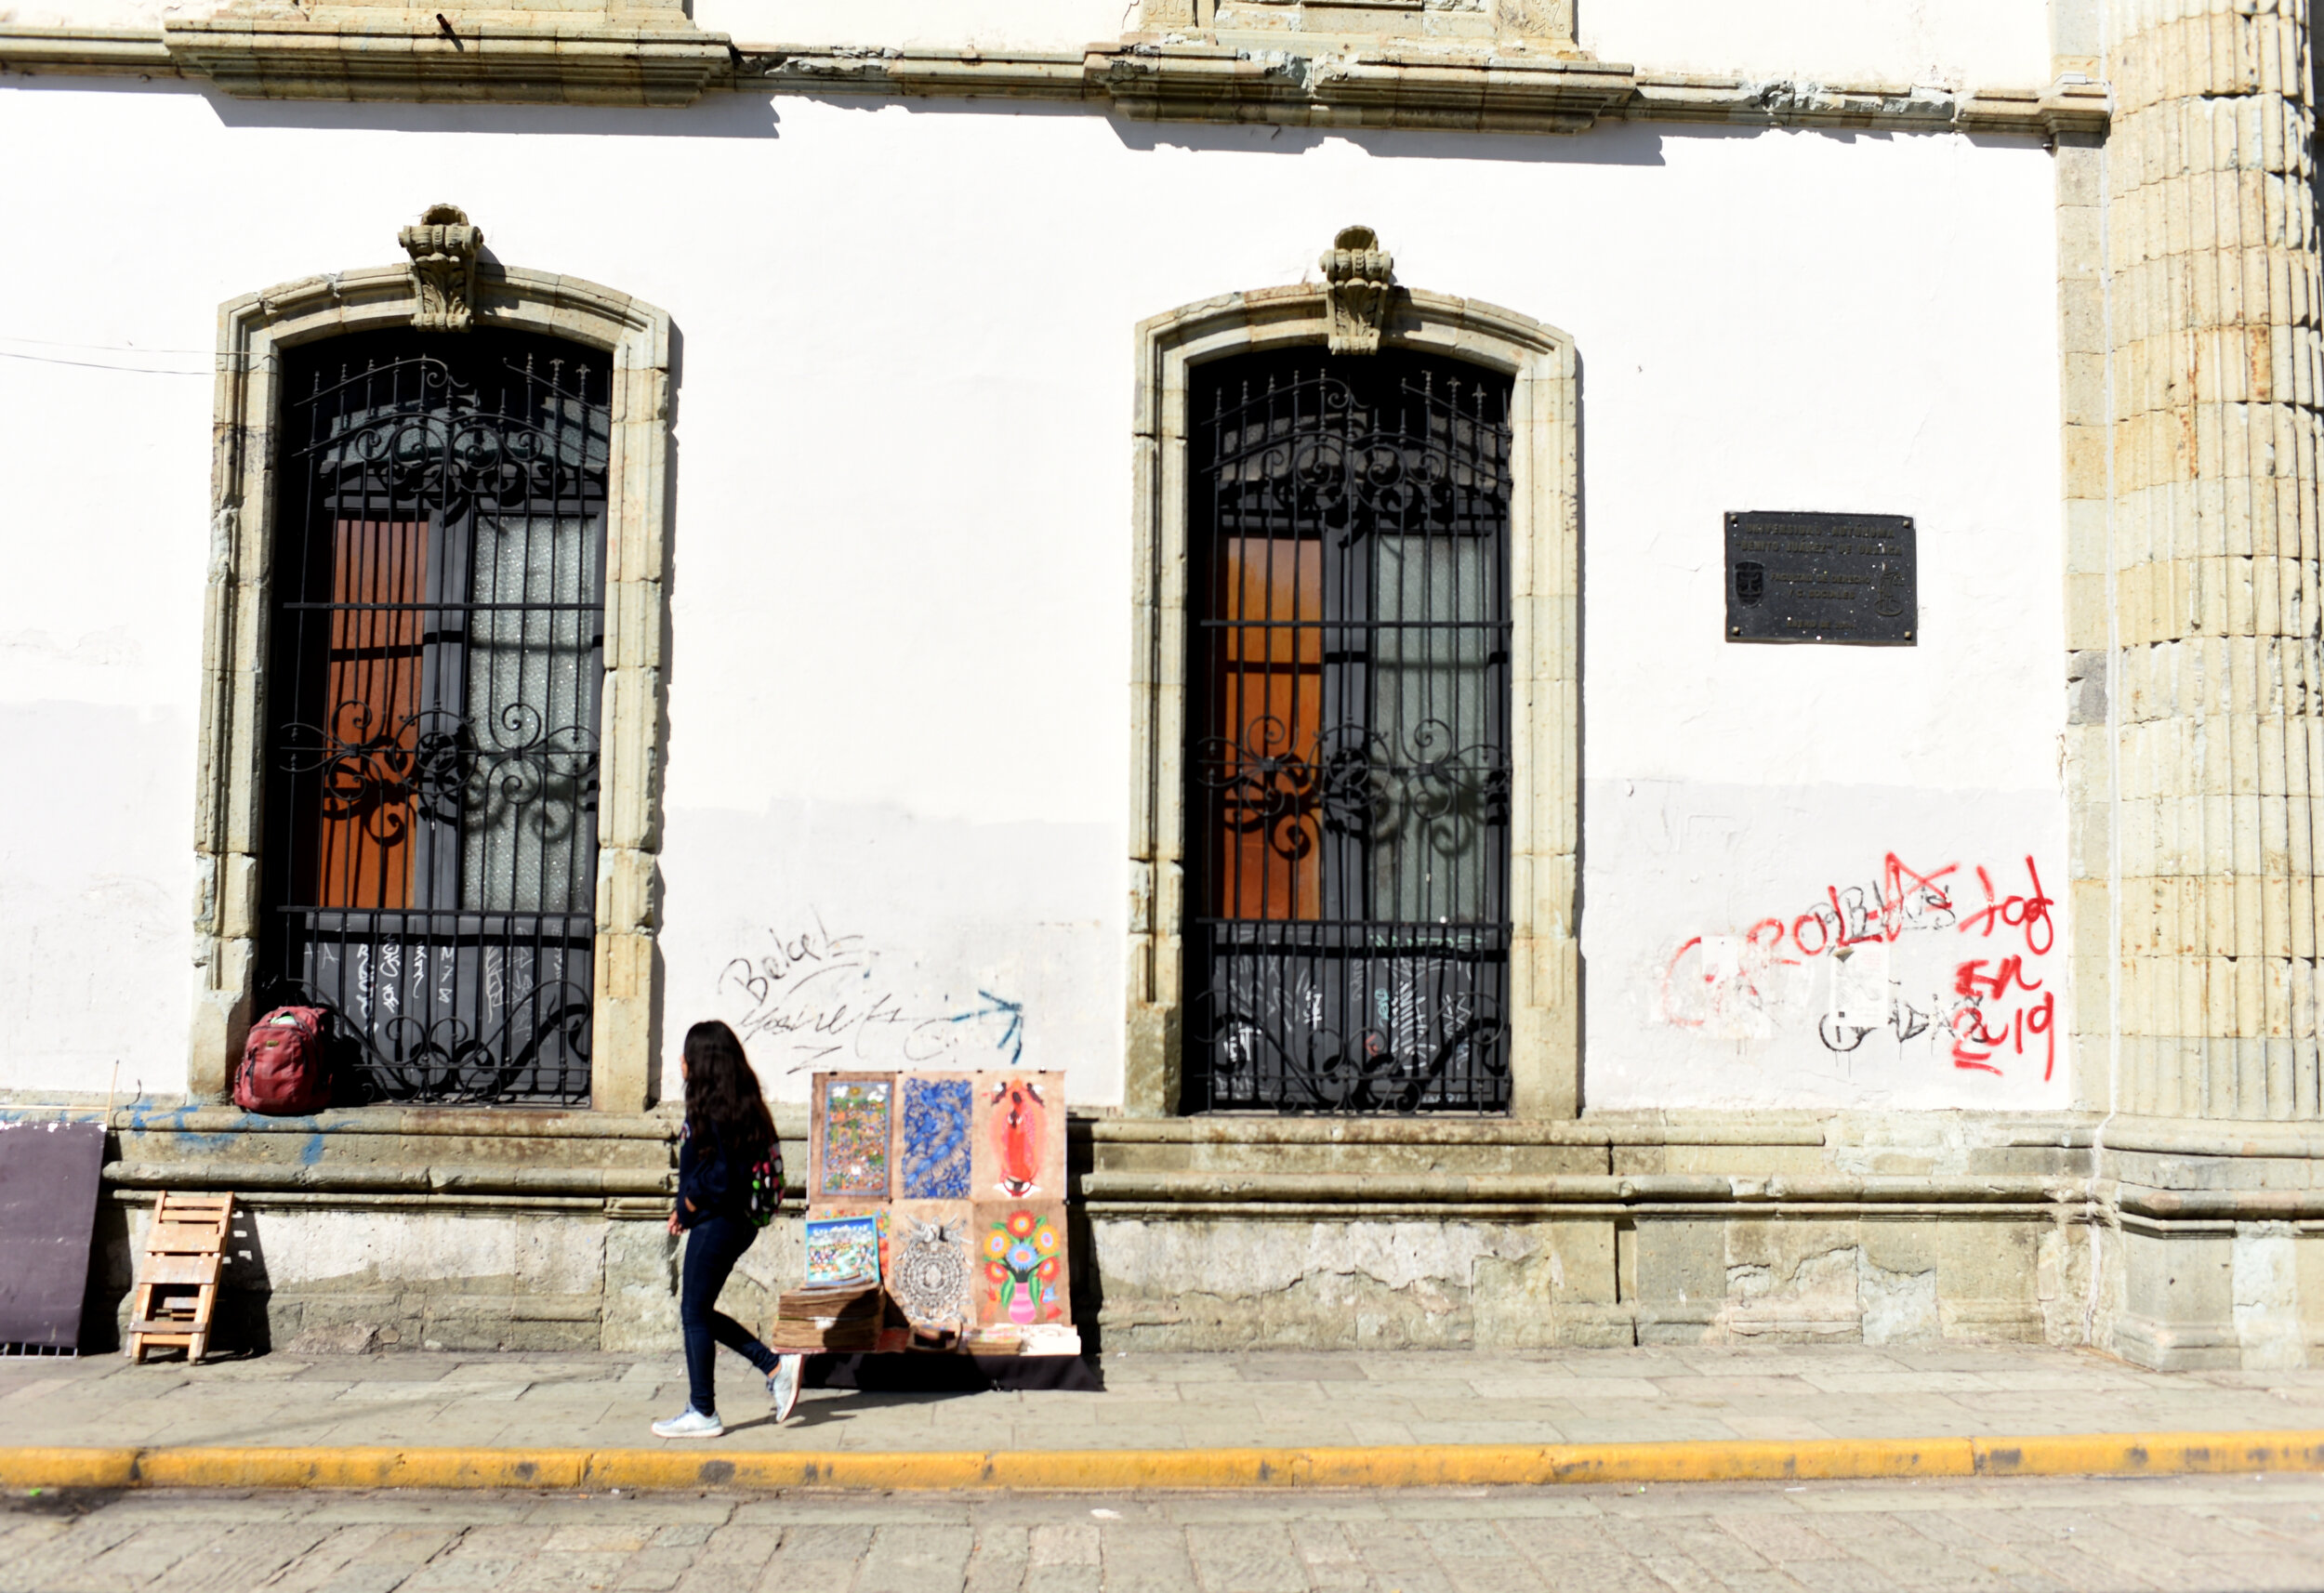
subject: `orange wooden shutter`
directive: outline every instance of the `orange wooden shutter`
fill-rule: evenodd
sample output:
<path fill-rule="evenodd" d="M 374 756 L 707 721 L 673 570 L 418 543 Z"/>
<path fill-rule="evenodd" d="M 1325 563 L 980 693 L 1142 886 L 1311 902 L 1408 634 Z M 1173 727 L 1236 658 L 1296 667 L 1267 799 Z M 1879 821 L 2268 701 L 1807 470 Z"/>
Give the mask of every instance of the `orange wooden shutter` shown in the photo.
<path fill-rule="evenodd" d="M 333 612 L 328 661 L 326 721 L 335 755 L 322 780 L 317 904 L 329 907 L 395 908 L 410 906 L 416 818 L 414 792 L 421 697 L 423 612 L 415 608 L 359 608 Z M 339 520 L 334 528 L 334 602 L 340 604 L 417 604 L 425 590 L 428 522 Z"/>
<path fill-rule="evenodd" d="M 1221 874 L 1210 897 L 1221 917 L 1251 920 L 1313 919 L 1320 915 L 1320 849 L 1313 800 L 1317 771 L 1313 764 L 1322 717 L 1322 544 L 1308 539 L 1228 537 L 1223 540 L 1224 656 L 1220 673 L 1224 724 L 1238 747 L 1227 771 L 1237 783 L 1221 809 L 1220 845 L 1212 851 Z M 1261 759 L 1287 759 L 1271 774 L 1255 766 Z"/>

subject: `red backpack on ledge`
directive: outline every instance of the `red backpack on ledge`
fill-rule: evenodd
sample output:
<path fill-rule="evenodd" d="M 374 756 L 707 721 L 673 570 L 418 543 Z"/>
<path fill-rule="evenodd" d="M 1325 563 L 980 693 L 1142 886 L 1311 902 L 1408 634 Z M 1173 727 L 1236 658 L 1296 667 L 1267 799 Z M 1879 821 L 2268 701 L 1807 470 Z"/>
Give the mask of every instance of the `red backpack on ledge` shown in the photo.
<path fill-rule="evenodd" d="M 244 1110 L 271 1115 L 307 1115 L 327 1108 L 331 1095 L 329 1070 L 323 1047 L 323 1031 L 328 1013 L 320 1007 L 284 1007 L 271 1011 L 250 1029 L 233 1086 L 233 1102 Z"/>

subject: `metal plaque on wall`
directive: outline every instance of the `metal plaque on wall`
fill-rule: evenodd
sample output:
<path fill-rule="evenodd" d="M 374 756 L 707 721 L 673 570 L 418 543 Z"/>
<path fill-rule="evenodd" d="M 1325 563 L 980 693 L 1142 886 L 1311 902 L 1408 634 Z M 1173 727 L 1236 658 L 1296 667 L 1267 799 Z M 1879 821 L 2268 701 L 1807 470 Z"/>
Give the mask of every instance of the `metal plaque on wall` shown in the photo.
<path fill-rule="evenodd" d="M 1907 516 L 1734 511 L 1725 515 L 1726 630 L 1729 641 L 1831 642 L 1913 645 L 1917 629 L 1915 522 Z"/>

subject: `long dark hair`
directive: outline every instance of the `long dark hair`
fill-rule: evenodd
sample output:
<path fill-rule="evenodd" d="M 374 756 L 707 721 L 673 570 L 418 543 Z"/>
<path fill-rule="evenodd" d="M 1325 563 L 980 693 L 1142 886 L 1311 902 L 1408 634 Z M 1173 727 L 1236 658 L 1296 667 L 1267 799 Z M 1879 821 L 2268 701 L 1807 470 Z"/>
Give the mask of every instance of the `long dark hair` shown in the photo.
<path fill-rule="evenodd" d="M 682 1044 L 686 1069 L 685 1102 L 687 1128 L 698 1150 L 708 1154 L 714 1145 L 748 1161 L 762 1155 L 775 1139 L 774 1128 L 759 1080 L 737 1036 L 725 1022 L 713 1020 L 693 1024 Z"/>

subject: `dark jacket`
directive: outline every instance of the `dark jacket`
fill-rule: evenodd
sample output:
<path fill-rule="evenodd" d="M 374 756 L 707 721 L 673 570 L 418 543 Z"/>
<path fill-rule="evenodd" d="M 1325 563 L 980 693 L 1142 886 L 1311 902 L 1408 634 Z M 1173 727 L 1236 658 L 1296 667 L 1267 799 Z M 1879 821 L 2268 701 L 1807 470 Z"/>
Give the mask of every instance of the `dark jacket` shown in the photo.
<path fill-rule="evenodd" d="M 708 1147 L 697 1147 L 689 1129 L 681 1139 L 679 1166 L 679 1220 L 681 1228 L 691 1228 L 706 1217 L 720 1216 L 748 1221 L 752 1165 L 759 1158 L 730 1151 L 723 1137 L 713 1127 Z"/>

